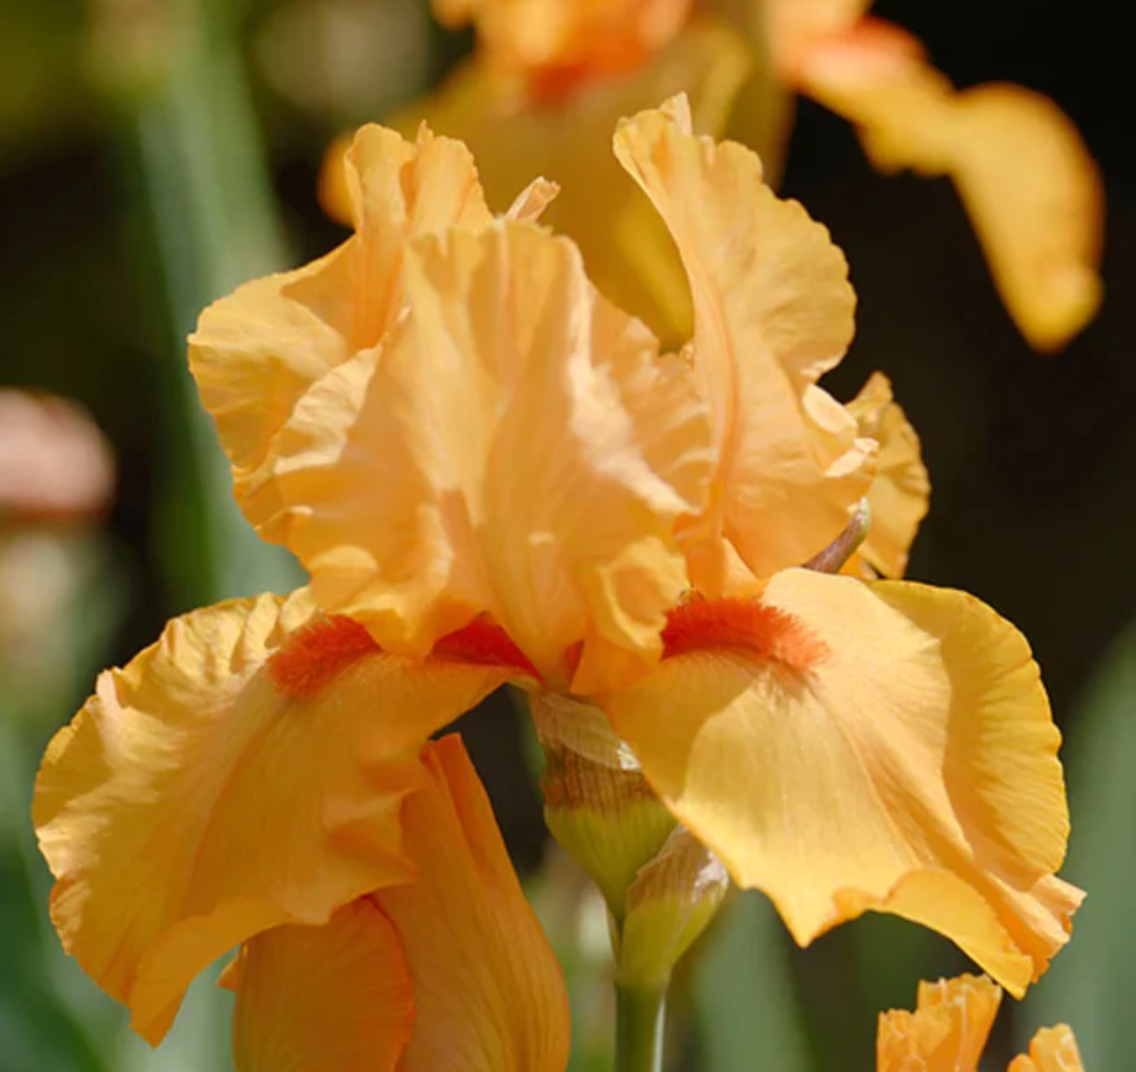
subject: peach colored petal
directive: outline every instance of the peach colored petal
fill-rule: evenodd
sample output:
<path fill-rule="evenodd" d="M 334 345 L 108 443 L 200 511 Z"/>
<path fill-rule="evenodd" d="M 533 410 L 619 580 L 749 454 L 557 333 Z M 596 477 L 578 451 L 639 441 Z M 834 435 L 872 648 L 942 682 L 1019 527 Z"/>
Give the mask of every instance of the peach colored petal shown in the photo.
<path fill-rule="evenodd" d="M 859 552 L 860 557 L 874 570 L 888 577 L 901 577 L 906 569 L 910 547 L 929 507 L 930 481 L 922 458 L 918 436 L 893 398 L 890 381 L 881 373 L 875 372 L 847 408 L 857 422 L 860 435 L 875 440 L 879 446 L 876 474 L 868 490 L 871 523 L 869 533 Z"/>
<path fill-rule="evenodd" d="M 234 1064 L 237 1072 L 306 1072 L 317 1067 L 323 1072 L 394 1072 L 414 1029 L 415 1013 L 412 981 L 396 930 L 374 901 L 366 897 L 338 909 L 324 926 L 284 925 L 255 936 L 244 946 L 238 963 L 233 1034 Z"/>
<path fill-rule="evenodd" d="M 515 876 L 484 791 L 458 737 L 452 735 L 424 748 L 425 781 L 403 804 L 406 850 L 415 874 L 410 882 L 375 892 L 337 911 L 326 926 L 281 926 L 250 939 L 229 980 L 238 990 L 234 1043 L 239 1072 L 301 1072 L 305 1070 L 400 1072 L 563 1072 L 567 1061 L 569 1029 L 566 994 L 560 969 Z"/>
<path fill-rule="evenodd" d="M 298 270 L 252 281 L 205 309 L 190 340 L 190 364 L 204 404 L 216 421 L 222 444 L 233 464 L 235 494 L 246 515 L 266 539 L 280 539 L 269 520 L 279 507 L 264 486 L 277 457 L 277 436 L 306 392 L 325 375 L 360 351 L 378 344 L 402 308 L 402 250 L 409 238 L 453 226 L 482 227 L 490 221 L 469 152 L 459 143 L 421 131 L 413 144 L 392 131 L 371 125 L 360 130 L 344 160 L 341 193 L 346 193 L 357 234 L 334 252 Z"/>
<path fill-rule="evenodd" d="M 503 222 L 477 235 L 462 231 L 414 243 L 405 256 L 409 311 L 381 355 L 361 354 L 324 379 L 298 407 L 281 442 L 273 495 L 290 505 L 279 529 L 310 572 L 320 605 L 364 620 L 384 648 L 426 652 L 437 638 L 486 610 L 550 681 L 568 684 L 567 646 L 585 640 L 583 672 L 589 680 L 604 678 L 601 653 L 609 648 L 639 664 L 657 657 L 664 613 L 687 582 L 670 530 L 677 515 L 699 507 L 711 463 L 707 419 L 685 364 L 661 360 L 649 332 L 594 294 L 573 245 L 526 224 Z"/>
<path fill-rule="evenodd" d="M 1006 307 L 1031 345 L 1044 352 L 1059 349 L 1093 317 L 1099 305 L 1103 192 L 1097 168 L 1071 121 L 1049 100 L 1021 87 L 991 83 L 956 93 L 945 77 L 922 62 L 917 49 L 898 31 L 884 34 L 875 20 L 867 20 L 845 35 L 815 41 L 800 62 L 797 77 L 802 91 L 856 124 L 872 161 L 884 171 L 911 168 L 924 175 L 951 175 L 969 213 Z"/>
<path fill-rule="evenodd" d="M 412 132 L 424 119 L 435 130 L 464 140 L 476 155 L 480 175 L 492 207 L 500 212 L 533 175 L 542 174 L 559 184 L 562 191 L 543 217 L 546 223 L 571 237 L 580 246 L 590 276 L 604 295 L 651 326 L 669 345 L 689 336 L 690 301 L 679 260 L 665 226 L 610 154 L 611 134 L 618 120 L 683 90 L 689 93 L 694 121 L 700 131 L 720 132 L 750 64 L 745 43 L 724 25 L 697 17 L 680 36 L 632 74 L 616 78 L 591 79 L 558 103 L 533 107 L 522 81 L 498 71 L 484 54 L 459 67 L 428 100 L 390 121 L 399 129 Z"/>
<path fill-rule="evenodd" d="M 741 886 L 761 888 L 773 899 L 795 938 L 803 945 L 827 928 L 870 909 L 898 913 L 941 930 L 1018 995 L 1066 940 L 1080 892 L 1051 877 L 1063 857 L 1069 827 L 1055 726 L 1025 639 L 990 609 L 962 593 L 897 582 L 868 585 L 851 579 L 790 569 L 772 578 L 759 601 L 711 602 L 680 645 L 668 638 L 668 656 L 651 676 L 625 693 L 600 698 L 620 736 L 634 748 L 648 778 L 678 818 L 718 854 Z"/>
<path fill-rule="evenodd" d="M 38 776 L 33 812 L 42 850 L 56 878 L 51 915 L 67 949 L 108 993 L 131 1007 L 135 1029 L 154 1044 L 166 1033 L 192 977 L 226 950 L 253 934 L 285 922 L 324 923 L 335 908 L 386 883 L 405 879 L 409 866 L 400 849 L 399 802 L 423 779 L 416 755 L 423 739 L 475 703 L 514 672 L 502 667 L 431 659 L 419 664 L 381 652 L 358 625 L 315 617 L 311 597 L 302 591 L 284 600 L 273 595 L 222 604 L 171 621 L 159 641 L 123 668 L 101 675 L 96 694 L 49 745 Z"/>
<path fill-rule="evenodd" d="M 437 18 L 451 28 L 474 22 L 480 50 L 490 66 L 524 75 L 537 99 L 566 91 L 583 81 L 628 71 L 649 59 L 679 33 L 690 14 L 693 0 L 456 0 L 442 0 L 434 5 Z"/>
<path fill-rule="evenodd" d="M 893 1010 L 880 1014 L 877 1035 L 877 1071 L 883 1072 L 977 1072 L 978 1065 L 1001 1001 L 1002 991 L 987 978 L 964 975 L 953 979 L 942 979 L 935 983 L 920 982 L 916 1012 Z"/>
<path fill-rule="evenodd" d="M 1068 1025 L 1060 1024 L 1055 1027 L 1039 1030 L 1031 1042 L 1028 1055 L 1018 1055 L 1010 1064 L 1008 1072 L 1085 1072 L 1074 1035 Z"/>
<path fill-rule="evenodd" d="M 538 921 L 524 897 L 496 825 L 491 806 L 458 737 L 452 735 L 430 746 L 424 756 L 428 776 L 426 788 L 406 799 L 403 816 L 407 851 L 417 871 L 413 883 L 381 889 L 374 898 L 397 930 L 413 981 L 417 1024 L 398 1072 L 562 1072 L 567 1064 L 569 1033 L 567 999 L 562 974 Z"/>
<path fill-rule="evenodd" d="M 646 112 L 619 125 L 614 145 L 619 160 L 650 197 L 667 224 L 683 258 L 695 306 L 694 368 L 711 403 L 715 440 L 721 451 L 714 506 L 690 539 L 729 540 L 751 571 L 760 576 L 806 560 L 824 547 L 845 527 L 852 509 L 867 489 L 873 466 L 874 443 L 858 438 L 855 420 L 815 382 L 839 361 L 852 336 L 854 296 L 848 283 L 846 262 L 824 228 L 812 221 L 798 203 L 779 201 L 763 183 L 759 159 L 745 147 L 692 136 L 689 112 L 681 97 L 659 110 Z M 704 589 L 721 589 L 722 564 L 694 579 Z"/>

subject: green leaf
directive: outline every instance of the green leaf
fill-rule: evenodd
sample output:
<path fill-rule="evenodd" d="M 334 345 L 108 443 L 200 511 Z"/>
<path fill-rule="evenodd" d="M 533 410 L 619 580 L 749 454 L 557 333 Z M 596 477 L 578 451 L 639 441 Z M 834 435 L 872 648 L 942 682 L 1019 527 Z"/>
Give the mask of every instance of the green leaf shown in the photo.
<path fill-rule="evenodd" d="M 694 1066 L 707 1072 L 810 1072 L 813 1066 L 806 1024 L 797 996 L 789 948 L 782 923 L 769 902 L 755 893 L 736 895 L 704 948 L 700 949 L 693 1000 L 699 1029 L 701 1058 Z"/>

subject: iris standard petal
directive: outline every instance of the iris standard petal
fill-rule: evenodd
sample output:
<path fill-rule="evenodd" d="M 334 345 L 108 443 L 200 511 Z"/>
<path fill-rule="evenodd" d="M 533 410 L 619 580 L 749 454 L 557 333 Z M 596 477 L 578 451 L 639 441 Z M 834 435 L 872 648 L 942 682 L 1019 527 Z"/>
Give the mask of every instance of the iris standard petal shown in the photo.
<path fill-rule="evenodd" d="M 562 192 L 546 213 L 545 221 L 580 245 L 590 277 L 605 296 L 643 320 L 670 346 L 690 336 L 690 299 L 681 266 L 665 226 L 610 154 L 611 134 L 618 120 L 684 90 L 689 96 L 694 120 L 700 130 L 716 133 L 724 129 L 731 106 L 749 71 L 747 47 L 737 34 L 724 25 L 696 17 L 678 37 L 634 71 L 620 77 L 590 78 L 561 99 L 533 105 L 523 80 L 495 68 L 489 55 L 480 54 L 457 68 L 428 99 L 390 120 L 399 129 L 412 132 L 421 122 L 467 143 L 476 156 L 480 175 L 491 204 L 500 211 L 533 175 L 542 174 L 558 183 Z"/>
<path fill-rule="evenodd" d="M 615 139 L 616 156 L 655 204 L 679 248 L 696 309 L 692 364 L 711 406 L 715 441 L 721 451 L 714 505 L 702 525 L 711 540 L 728 539 L 752 572 L 760 577 L 807 560 L 840 533 L 871 478 L 875 444 L 857 437 L 856 421 L 815 383 L 821 374 L 839 362 L 852 337 L 854 300 L 843 255 L 798 203 L 779 201 L 763 182 L 760 160 L 742 145 L 695 137 L 684 100 L 678 97 L 660 110 L 645 112 L 620 124 Z M 703 590 L 720 588 L 722 569 L 694 579 Z"/>
<path fill-rule="evenodd" d="M 235 494 L 247 517 L 267 539 L 280 540 L 275 524 L 281 507 L 270 479 L 276 468 L 289 462 L 280 455 L 278 438 L 299 400 L 327 373 L 380 341 L 401 307 L 403 246 L 412 236 L 451 226 L 482 227 L 490 221 L 469 151 L 460 143 L 422 131 L 415 142 L 406 141 L 392 131 L 373 126 L 363 128 L 345 156 L 343 182 L 357 233 L 334 252 L 302 268 L 247 283 L 203 311 L 189 348 L 190 364 L 205 406 L 215 419 L 222 444 L 233 465 Z"/>
<path fill-rule="evenodd" d="M 796 77 L 800 90 L 857 125 L 872 162 L 885 171 L 911 168 L 922 175 L 951 175 L 970 216 L 1006 307 L 1029 342 L 1042 352 L 1060 348 L 1094 316 L 1101 299 L 1099 268 L 1102 240 L 1103 194 L 1098 170 L 1072 122 L 1047 98 L 1018 86 L 989 83 L 957 93 L 947 79 L 923 61 L 920 44 L 897 27 L 868 18 L 846 33 L 814 42 L 798 59 Z"/>
<path fill-rule="evenodd" d="M 1057 748 L 1060 739 L 1025 638 L 983 604 L 962 593 L 897 582 L 865 583 L 793 569 L 774 576 L 758 599 L 680 606 L 664 636 L 669 656 L 651 676 L 629 691 L 600 698 L 618 733 L 634 747 L 646 775 L 678 818 L 718 854 L 741 886 L 763 889 L 773 900 L 800 943 L 866 910 L 892 911 L 938 929 L 965 949 L 1016 995 L 1038 976 L 1066 939 L 1080 892 L 1052 877 L 1064 855 L 1069 823 Z"/>
<path fill-rule="evenodd" d="M 225 951 L 254 933 L 288 922 L 324 923 L 337 907 L 384 884 L 405 879 L 411 867 L 402 853 L 399 814 L 402 797 L 422 781 L 417 749 L 429 734 L 467 709 L 518 670 L 433 657 L 418 663 L 383 653 L 355 622 L 319 617 L 305 591 L 283 600 L 273 595 L 223 604 L 171 621 L 159 641 L 123 668 L 102 674 L 95 695 L 49 745 L 38 777 L 33 812 L 42 850 L 56 878 L 51 915 L 67 949 L 108 993 L 131 1007 L 135 1029 L 154 1044 L 164 1035 L 193 976 Z"/>
<path fill-rule="evenodd" d="M 881 373 L 875 372 L 847 408 L 856 421 L 861 435 L 876 440 L 879 449 L 876 472 L 867 494 L 870 511 L 870 532 L 857 553 L 872 569 L 889 578 L 902 577 L 906 569 L 909 551 L 919 527 L 929 508 L 930 480 L 922 458 L 918 436 L 893 396 L 890 381 Z"/>
<path fill-rule="evenodd" d="M 566 684 L 571 668 L 565 648 L 584 640 L 584 668 L 607 647 L 641 662 L 656 657 L 665 613 L 687 581 L 671 532 L 675 517 L 699 508 L 712 462 L 707 417 L 684 362 L 660 359 L 650 333 L 594 293 L 574 245 L 531 225 L 503 221 L 477 235 L 460 231 L 416 242 L 407 252 L 408 313 L 380 357 L 361 355 L 324 379 L 299 406 L 281 442 L 292 463 L 277 474 L 278 496 L 293 505 L 285 540 L 310 571 L 320 604 L 365 621 L 384 647 L 418 652 L 480 612 L 488 612 L 550 681 Z"/>
<path fill-rule="evenodd" d="M 415 874 L 406 884 L 385 888 L 338 910 L 324 927 L 283 926 L 258 935 L 246 943 L 234 975 L 238 997 L 234 1041 L 238 1072 L 300 1072 L 314 1068 L 336 1072 L 563 1072 L 567 1061 L 569 1030 L 566 994 L 560 969 L 515 876 L 484 791 L 458 737 L 451 736 L 424 746 L 425 782 L 403 804 L 406 850 Z"/>

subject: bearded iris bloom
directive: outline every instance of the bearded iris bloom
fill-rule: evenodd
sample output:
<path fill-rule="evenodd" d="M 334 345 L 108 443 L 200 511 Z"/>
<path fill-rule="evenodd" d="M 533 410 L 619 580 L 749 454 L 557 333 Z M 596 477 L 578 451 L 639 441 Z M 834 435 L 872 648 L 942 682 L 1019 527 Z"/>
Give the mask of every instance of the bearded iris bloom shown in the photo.
<path fill-rule="evenodd" d="M 1050 100 L 1018 86 L 991 83 L 959 92 L 927 62 L 922 44 L 905 30 L 867 14 L 871 0 L 743 0 L 709 5 L 729 18 L 694 12 L 690 0 L 628 0 L 607 4 L 560 0 L 436 0 L 435 13 L 449 27 L 472 22 L 478 37 L 475 55 L 427 100 L 392 121 L 409 132 L 421 121 L 467 142 L 476 153 L 491 197 L 503 198 L 531 173 L 543 172 L 566 185 L 566 195 L 552 211 L 556 224 L 578 238 L 591 272 L 608 294 L 670 339 L 686 332 L 690 312 L 678 265 L 666 237 L 606 155 L 607 132 L 616 115 L 630 113 L 681 89 L 689 92 L 698 128 L 715 133 L 742 127 L 768 162 L 784 156 L 795 92 L 814 99 L 854 123 L 873 165 L 888 173 L 908 167 L 922 175 L 951 177 L 970 215 L 1004 304 L 1027 340 L 1042 352 L 1059 349 L 1093 317 L 1100 302 L 1101 186 L 1096 168 L 1073 125 Z M 330 151 L 323 184 L 325 205 L 344 221 L 350 212 L 342 175 L 343 142 Z"/>
<path fill-rule="evenodd" d="M 536 707 L 557 696 L 602 713 L 670 812 L 721 859 L 738 885 L 768 893 L 799 943 L 868 910 L 891 912 L 944 932 L 1017 995 L 1065 942 L 1080 892 L 1057 878 L 1069 830 L 1056 729 L 1025 639 L 990 609 L 964 593 L 799 569 L 840 535 L 867 496 L 882 514 L 884 539 L 865 545 L 867 563 L 898 570 L 927 498 L 914 438 L 879 378 L 847 409 L 816 383 L 850 344 L 854 300 L 842 255 L 799 205 L 774 197 L 749 149 L 695 136 L 682 98 L 620 124 L 615 156 L 650 198 L 682 254 L 696 315 L 694 336 L 680 354 L 660 354 L 658 340 L 591 285 L 577 247 L 536 220 L 556 190 L 536 181 L 501 219 L 491 216 L 466 147 L 423 130 L 415 143 L 376 126 L 361 130 L 347 159 L 356 233 L 334 252 L 302 269 L 250 282 L 206 310 L 191 341 L 191 367 L 233 466 L 235 497 L 262 537 L 289 546 L 311 574 L 311 591 L 208 608 L 172 623 L 158 645 L 103 678 L 84 712 L 50 745 L 36 789 L 40 842 L 57 878 L 52 915 L 67 947 L 103 987 L 133 1008 L 135 1027 L 154 1042 L 167 1030 L 190 979 L 227 948 L 331 925 L 363 897 L 383 907 L 427 870 L 410 814 L 425 786 L 421 751 L 428 737 L 507 680 L 528 690 Z M 454 974 L 454 987 L 481 986 L 481 976 Z"/>
<path fill-rule="evenodd" d="M 905 1072 L 916 1069 L 926 1072 L 976 1072 L 1001 1000 L 1001 990 L 987 978 L 965 975 L 952 979 L 920 984 L 916 1011 L 894 1010 L 880 1015 L 877 1042 L 878 1072 Z M 1084 1072 L 1075 1038 L 1066 1024 L 1039 1030 L 1031 1042 L 1028 1055 L 1019 1055 L 1011 1061 L 1007 1072 Z"/>

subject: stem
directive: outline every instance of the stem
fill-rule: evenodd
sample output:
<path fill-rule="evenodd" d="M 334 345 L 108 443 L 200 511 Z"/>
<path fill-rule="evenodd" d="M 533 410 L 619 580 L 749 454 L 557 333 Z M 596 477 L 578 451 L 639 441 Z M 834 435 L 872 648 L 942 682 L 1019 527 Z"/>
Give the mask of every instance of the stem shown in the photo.
<path fill-rule="evenodd" d="M 657 987 L 631 986 L 617 985 L 616 1072 L 661 1072 L 663 1065 L 666 988 L 665 983 Z"/>

